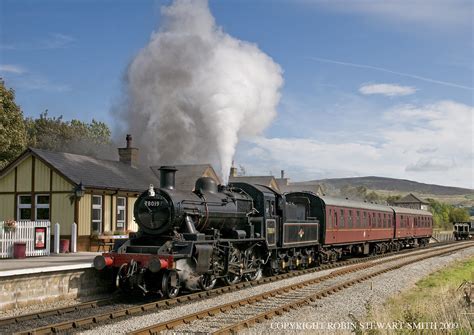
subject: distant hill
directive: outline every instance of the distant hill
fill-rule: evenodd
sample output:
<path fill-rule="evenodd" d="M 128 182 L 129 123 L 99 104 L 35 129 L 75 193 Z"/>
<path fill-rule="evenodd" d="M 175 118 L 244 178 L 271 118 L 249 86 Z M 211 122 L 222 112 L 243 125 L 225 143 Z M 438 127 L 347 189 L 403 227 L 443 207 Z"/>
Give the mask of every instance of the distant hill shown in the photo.
<path fill-rule="evenodd" d="M 402 193 L 408 193 L 412 192 L 420 194 L 440 196 L 447 196 L 464 195 L 469 197 L 474 196 L 474 190 L 470 189 L 437 185 L 433 184 L 426 184 L 408 180 L 371 176 L 366 177 L 342 178 L 325 179 L 291 183 L 293 185 L 309 186 L 312 185 L 326 185 L 336 189 L 340 189 L 346 186 L 353 186 L 351 187 L 363 186 L 368 189 Z"/>

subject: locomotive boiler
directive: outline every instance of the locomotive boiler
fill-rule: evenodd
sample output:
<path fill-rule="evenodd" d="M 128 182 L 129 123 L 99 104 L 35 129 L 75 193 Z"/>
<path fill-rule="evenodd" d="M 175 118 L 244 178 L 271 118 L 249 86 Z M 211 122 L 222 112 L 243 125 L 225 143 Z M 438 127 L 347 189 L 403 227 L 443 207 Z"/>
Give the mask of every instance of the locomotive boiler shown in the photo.
<path fill-rule="evenodd" d="M 238 193 L 222 186 L 218 186 L 212 178 L 206 177 L 199 178 L 195 184 L 194 192 L 178 191 L 174 188 L 176 168 L 164 166 L 160 168 L 160 180 L 161 188 L 156 189 L 151 186 L 149 190 L 141 194 L 137 200 L 137 204 L 134 209 L 134 214 L 141 231 L 150 236 L 173 234 L 181 234 L 185 237 L 192 237 L 198 240 L 203 238 L 205 232 L 214 229 L 219 229 L 221 237 L 239 237 L 245 234 L 244 230 L 253 209 L 253 199 L 243 192 Z"/>

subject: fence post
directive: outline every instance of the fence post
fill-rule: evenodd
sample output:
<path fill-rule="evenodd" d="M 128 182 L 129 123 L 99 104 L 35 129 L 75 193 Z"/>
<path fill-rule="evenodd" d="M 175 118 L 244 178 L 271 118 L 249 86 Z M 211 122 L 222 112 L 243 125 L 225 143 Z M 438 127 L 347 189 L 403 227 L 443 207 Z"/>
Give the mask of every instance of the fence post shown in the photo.
<path fill-rule="evenodd" d="M 54 227 L 54 253 L 59 254 L 60 248 L 60 227 L 59 223 L 56 223 Z"/>
<path fill-rule="evenodd" d="M 76 253 L 77 251 L 77 225 L 75 222 L 72 224 L 71 231 L 71 251 L 72 253 Z"/>

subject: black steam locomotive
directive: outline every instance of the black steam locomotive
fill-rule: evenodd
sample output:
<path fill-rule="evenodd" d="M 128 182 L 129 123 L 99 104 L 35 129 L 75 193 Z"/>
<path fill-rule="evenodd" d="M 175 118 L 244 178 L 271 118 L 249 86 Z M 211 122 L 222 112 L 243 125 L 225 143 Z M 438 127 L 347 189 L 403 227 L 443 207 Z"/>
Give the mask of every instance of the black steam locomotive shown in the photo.
<path fill-rule="evenodd" d="M 172 167 L 160 167 L 160 188 L 154 188 L 151 184 L 150 189 L 140 195 L 134 206 L 134 215 L 140 230 L 115 251 L 97 257 L 94 261 L 95 268 L 101 270 L 107 267 L 117 268 L 117 285 L 124 289 L 138 288 L 145 292 L 159 292 L 168 297 L 177 296 L 181 287 L 190 290 L 210 290 L 219 278 L 228 284 L 236 283 L 244 279 L 253 280 L 260 278 L 265 267 L 271 269 L 286 268 L 285 257 L 281 259 L 279 264 L 277 245 L 281 244 L 277 239 L 283 229 L 287 234 L 286 243 L 307 244 L 306 252 L 294 266 L 314 263 L 318 240 L 318 220 L 313 217 L 305 217 L 304 212 L 298 213 L 298 205 L 286 203 L 281 195 L 268 187 L 243 183 L 237 183 L 227 186 L 217 185 L 212 178 L 204 177 L 197 179 L 193 192 L 177 191 L 174 186 L 176 168 Z M 280 225 L 282 217 L 298 219 L 298 225 Z M 304 227 L 309 228 L 303 233 Z"/>
<path fill-rule="evenodd" d="M 232 183 L 227 186 L 219 185 L 211 178 L 205 177 L 197 179 L 193 192 L 185 192 L 174 189 L 176 168 L 163 165 L 160 169 L 160 188 L 151 187 L 137 198 L 134 208 L 134 215 L 140 230 L 122 245 L 111 252 L 96 257 L 94 264 L 99 271 L 109 266 L 117 271 L 116 284 L 124 290 L 137 289 L 144 293 L 157 292 L 166 297 L 176 297 L 182 288 L 191 291 L 212 289 L 219 279 L 230 285 L 243 280 L 255 280 L 260 278 L 264 272 L 273 273 L 312 266 L 337 260 L 344 254 L 393 251 L 406 246 L 426 243 L 432 229 L 418 230 L 420 236 L 406 235 L 401 236 L 394 228 L 409 222 L 409 215 L 417 215 L 419 221 L 430 213 L 405 211 L 399 213 L 386 206 L 373 205 L 347 201 L 333 201 L 319 197 L 311 192 L 300 192 L 281 194 L 266 186 L 243 183 Z M 354 215 L 354 225 L 344 227 L 344 216 L 337 218 L 339 212 Z M 359 220 L 356 226 L 356 208 Z"/>

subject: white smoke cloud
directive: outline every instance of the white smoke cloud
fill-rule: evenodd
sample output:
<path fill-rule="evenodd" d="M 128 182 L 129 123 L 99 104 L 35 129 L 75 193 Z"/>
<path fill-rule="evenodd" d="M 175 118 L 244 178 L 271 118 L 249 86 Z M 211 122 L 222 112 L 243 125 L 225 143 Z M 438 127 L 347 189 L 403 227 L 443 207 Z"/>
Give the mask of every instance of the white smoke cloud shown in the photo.
<path fill-rule="evenodd" d="M 258 135 L 269 125 L 276 115 L 276 107 L 280 98 L 280 89 L 283 83 L 281 67 L 255 45 L 232 37 L 225 33 L 217 26 L 206 1 L 177 0 L 162 9 L 163 23 L 158 31 L 152 34 L 149 44 L 139 52 L 128 68 L 127 77 L 127 102 L 125 108 L 125 117 L 136 144 L 149 163 L 169 164 L 210 162 L 219 169 L 222 179 L 226 182 L 237 143 L 241 137 Z"/>

